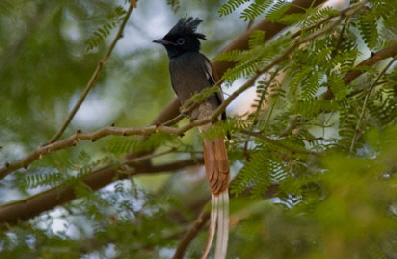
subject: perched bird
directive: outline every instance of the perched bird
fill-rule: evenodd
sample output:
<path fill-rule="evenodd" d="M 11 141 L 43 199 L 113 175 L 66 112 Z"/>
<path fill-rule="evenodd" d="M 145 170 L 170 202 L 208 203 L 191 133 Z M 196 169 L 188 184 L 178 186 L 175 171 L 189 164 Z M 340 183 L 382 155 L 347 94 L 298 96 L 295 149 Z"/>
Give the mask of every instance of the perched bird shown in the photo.
<path fill-rule="evenodd" d="M 169 59 L 169 68 L 172 86 L 179 99 L 182 104 L 194 95 L 206 88 L 212 87 L 218 79 L 215 75 L 211 62 L 207 57 L 200 53 L 200 40 L 206 40 L 205 35 L 196 32 L 197 27 L 203 20 L 190 18 L 181 18 L 177 23 L 162 39 L 152 41 L 161 44 L 166 48 Z M 210 250 L 215 233 L 215 227 L 217 233 L 214 258 L 221 259 L 226 257 L 229 229 L 229 197 L 228 190 L 230 179 L 230 170 L 226 147 L 223 136 L 219 136 L 217 139 L 203 141 L 203 152 L 206 170 L 206 174 L 212 194 L 212 208 L 209 238 L 205 249 L 202 258 L 206 258 Z M 210 96 L 204 101 L 194 108 L 190 115 L 191 120 L 203 120 L 211 118 L 212 114 L 223 101 L 223 96 L 220 88 L 219 91 Z M 200 131 L 208 130 L 211 126 L 210 123 L 199 127 Z M 226 114 L 223 112 L 219 119 L 226 120 Z"/>

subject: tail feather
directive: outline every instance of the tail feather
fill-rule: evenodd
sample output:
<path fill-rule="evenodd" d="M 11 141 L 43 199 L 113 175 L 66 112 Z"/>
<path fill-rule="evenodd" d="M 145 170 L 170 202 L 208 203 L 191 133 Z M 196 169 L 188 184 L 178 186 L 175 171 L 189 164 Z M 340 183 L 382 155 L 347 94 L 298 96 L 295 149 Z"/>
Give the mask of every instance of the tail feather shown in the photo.
<path fill-rule="evenodd" d="M 217 259 L 225 258 L 226 256 L 228 243 L 229 229 L 229 196 L 228 191 L 226 191 L 215 198 L 220 200 L 219 201 L 216 208 L 218 216 L 217 221 L 217 227 L 215 253 L 214 258 Z"/>
<path fill-rule="evenodd" d="M 203 140 L 204 156 L 204 160 L 206 169 L 206 173 L 207 177 L 210 187 L 212 193 L 217 196 L 224 192 L 228 189 L 230 180 L 230 173 L 229 162 L 226 148 L 224 140 L 222 138 L 211 140 Z"/>
<path fill-rule="evenodd" d="M 209 229 L 208 239 L 207 240 L 203 255 L 202 255 L 201 259 L 206 259 L 208 255 L 212 245 L 215 234 L 216 225 L 217 225 L 218 214 L 218 210 L 214 209 L 217 207 L 218 207 L 218 200 L 216 196 L 212 195 L 212 202 L 211 219 Z"/>
<path fill-rule="evenodd" d="M 208 256 L 214 237 L 216 228 L 216 239 L 214 259 L 224 259 L 226 256 L 228 243 L 229 227 L 229 197 L 228 188 L 230 180 L 230 171 L 226 148 L 223 138 L 211 140 L 204 140 L 203 144 L 204 150 L 204 161 L 205 159 L 206 172 L 212 194 L 212 204 L 211 221 L 209 231 L 209 235 L 202 259 L 204 259 Z"/>

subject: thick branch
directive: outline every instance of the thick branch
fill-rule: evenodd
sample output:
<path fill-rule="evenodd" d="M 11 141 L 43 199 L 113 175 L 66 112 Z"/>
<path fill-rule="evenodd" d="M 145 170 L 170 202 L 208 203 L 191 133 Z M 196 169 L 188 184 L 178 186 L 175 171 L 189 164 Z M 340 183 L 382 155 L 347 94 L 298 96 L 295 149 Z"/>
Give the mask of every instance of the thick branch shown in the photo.
<path fill-rule="evenodd" d="M 184 258 L 185 252 L 188 246 L 193 239 L 197 236 L 200 231 L 208 221 L 210 218 L 210 214 L 208 210 L 204 207 L 204 208 L 197 219 L 196 220 L 186 233 L 185 235 L 180 241 L 178 245 L 174 255 L 171 259 L 180 259 Z"/>
<path fill-rule="evenodd" d="M 368 66 L 372 66 L 376 64 L 378 62 L 386 59 L 395 57 L 397 54 L 397 43 L 396 43 L 391 46 L 385 48 L 379 51 L 374 54 L 369 58 L 361 62 L 352 70 L 348 72 L 345 76 L 343 80 L 344 80 L 345 85 L 347 85 L 360 76 L 365 73 L 365 70 L 360 70 L 360 67 Z M 330 100 L 334 98 L 332 91 L 329 88 L 324 96 L 325 101 L 326 100 Z"/>
<path fill-rule="evenodd" d="M 77 198 L 72 186 L 63 185 L 65 186 L 59 186 L 24 200 L 16 201 L 0 206 L 0 222 L 4 223 L 13 224 L 17 223 L 20 220 L 26 220 L 31 219 L 46 211 L 53 209 L 56 206 L 61 205 Z M 144 174 L 150 174 L 164 172 L 174 172 L 185 167 L 195 165 L 202 163 L 201 159 L 195 160 L 189 159 L 156 165 L 149 168 L 147 167 L 144 169 L 137 167 L 131 171 L 119 173 L 119 167 L 109 167 L 101 169 L 83 179 L 83 183 L 93 190 L 97 190 L 104 187 L 115 180 L 125 179 L 133 175 Z"/>

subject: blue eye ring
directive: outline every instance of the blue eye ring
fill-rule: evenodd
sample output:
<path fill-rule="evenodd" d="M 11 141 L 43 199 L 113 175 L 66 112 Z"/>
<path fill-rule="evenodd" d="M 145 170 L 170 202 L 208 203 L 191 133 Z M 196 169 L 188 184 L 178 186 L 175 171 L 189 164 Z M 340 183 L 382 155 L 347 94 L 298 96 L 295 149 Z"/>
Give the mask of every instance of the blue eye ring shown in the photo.
<path fill-rule="evenodd" d="M 180 45 L 186 44 L 185 43 L 185 39 L 181 38 L 177 40 L 177 44 Z"/>

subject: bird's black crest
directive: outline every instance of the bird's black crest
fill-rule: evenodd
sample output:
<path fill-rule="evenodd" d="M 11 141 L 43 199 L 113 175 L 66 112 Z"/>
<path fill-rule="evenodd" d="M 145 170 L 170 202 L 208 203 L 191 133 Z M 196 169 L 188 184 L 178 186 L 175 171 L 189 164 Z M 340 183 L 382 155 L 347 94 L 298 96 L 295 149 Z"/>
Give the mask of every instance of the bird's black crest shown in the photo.
<path fill-rule="evenodd" d="M 197 28 L 197 27 L 203 20 L 196 18 L 188 17 L 190 18 L 181 18 L 177 23 L 167 34 L 164 38 L 171 37 L 179 35 L 192 35 L 200 39 L 206 40 L 206 39 L 205 35 L 198 33 L 195 32 Z"/>

